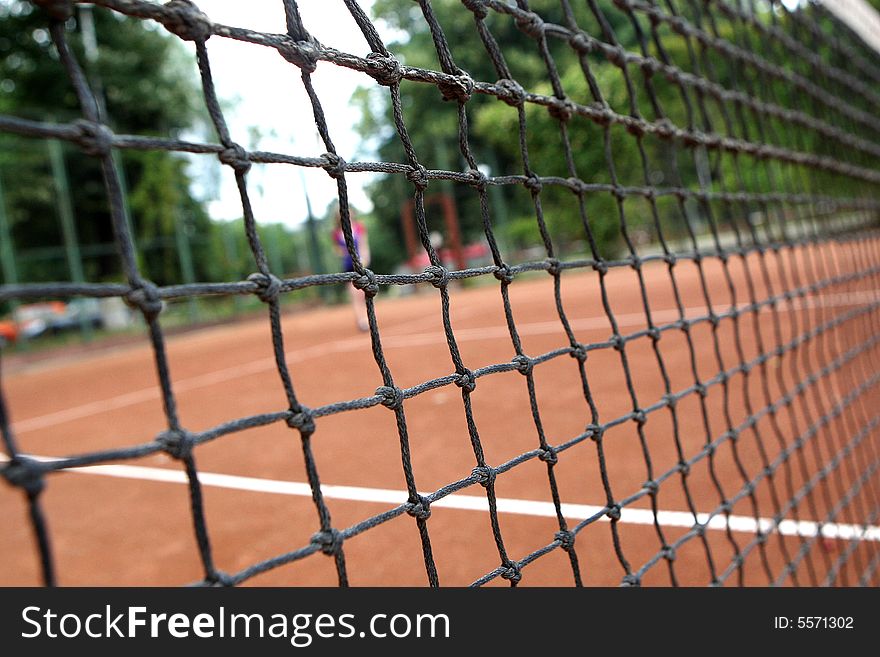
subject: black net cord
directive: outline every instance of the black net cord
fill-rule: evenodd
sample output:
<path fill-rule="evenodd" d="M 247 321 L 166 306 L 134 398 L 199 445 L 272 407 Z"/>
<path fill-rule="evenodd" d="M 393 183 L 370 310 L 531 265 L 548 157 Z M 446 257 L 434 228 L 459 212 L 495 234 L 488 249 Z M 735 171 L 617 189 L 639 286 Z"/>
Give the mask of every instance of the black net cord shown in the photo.
<path fill-rule="evenodd" d="M 531 563 L 558 548 L 566 551 L 574 585 L 586 581 L 576 538 L 605 518 L 624 585 L 637 585 L 662 561 L 674 586 L 684 575 L 675 555 L 697 538 L 712 584 L 748 584 L 746 562 L 754 559 L 765 580 L 774 584 L 847 585 L 875 583 L 880 557 L 864 535 L 880 516 L 875 412 L 880 315 L 877 219 L 880 208 L 880 129 L 877 61 L 813 2 L 795 11 L 774 0 L 767 11 L 755 0 L 588 0 L 583 7 L 561 0 L 554 24 L 538 1 L 465 0 L 454 10 L 471 12 L 475 35 L 498 80 L 476 80 L 463 68 L 443 25 L 444 2 L 418 1 L 441 68 L 436 71 L 401 64 L 357 1 L 344 1 L 371 52 L 363 57 L 325 47 L 311 35 L 295 1 L 285 0 L 285 33 L 270 34 L 214 23 L 187 0 L 162 5 L 138 0 L 99 0 L 95 4 L 134 19 L 155 19 L 175 36 L 194 43 L 205 104 L 219 143 L 199 143 L 164 137 L 114 134 L 69 45 L 67 22 L 79 2 L 35 2 L 45 9 L 52 39 L 83 116 L 67 125 L 0 115 L 0 132 L 69 141 L 100 162 L 124 283 L 30 283 L 0 286 L 0 301 L 63 296 L 122 297 L 147 321 L 167 428 L 150 443 L 42 462 L 24 456 L 14 440 L 11 421 L 0 390 L 0 431 L 8 458 L 2 476 L 25 493 L 46 585 L 57 581 L 40 494 L 51 474 L 75 466 L 135 459 L 162 451 L 181 461 L 187 477 L 193 529 L 207 585 L 233 585 L 320 552 L 333 558 L 339 585 L 349 584 L 344 542 L 404 514 L 416 523 L 428 585 L 441 585 L 429 529 L 432 503 L 471 486 L 484 486 L 499 566 L 474 581 L 479 586 L 501 578 L 516 586 Z M 127 149 L 215 155 L 234 172 L 255 273 L 246 280 L 156 287 L 139 268 L 113 152 Z M 297 432 L 318 521 L 309 544 L 226 575 L 214 563 L 195 453 L 199 445 L 249 428 L 282 422 Z M 273 354 L 287 409 L 232 420 L 202 432 L 189 432 L 178 416 L 160 316 L 165 300 L 252 293 L 267 304 Z M 314 286 L 349 283 L 365 296 L 373 358 L 382 384 L 373 395 L 309 409 L 299 400 L 284 348 L 280 296 Z M 207 41 L 222 37 L 274 49 L 298 69 L 325 152 L 319 156 L 251 151 L 234 142 L 214 87 Z M 335 181 L 342 232 L 354 271 L 282 279 L 270 269 L 251 202 L 247 175 L 253 163 L 322 168 Z M 322 417 L 378 405 L 394 412 L 406 498 L 400 505 L 341 530 L 335 526 L 321 490 L 318 461 L 312 447 Z M 353 233 L 347 176 L 362 171 L 402 177 L 410 183 L 417 233 L 430 265 L 421 273 L 391 275 L 373 272 L 361 262 Z M 312 77 L 319 61 L 360 71 L 385 88 L 404 162 L 345 162 L 337 151 Z M 385 355 L 375 299 L 384 285 L 436 287 L 452 372 L 405 389 L 398 387 Z M 418 492 L 405 400 L 444 386 L 460 387 L 474 470 L 431 494 Z M 477 197 L 491 266 L 447 270 L 430 241 L 425 205 L 426 190 L 437 179 L 470 188 Z M 488 464 L 472 401 L 480 378 L 514 370 L 523 375 L 536 447 L 502 464 Z M 456 305 L 450 282 L 485 276 L 497 278 L 512 352 L 511 361 L 472 370 L 463 358 L 453 327 Z M 558 531 L 525 556 L 511 554 L 498 510 L 496 480 L 535 458 L 544 463 Z M 432 85 L 458 109 L 456 133 L 464 171 L 429 170 L 416 152 L 404 104 L 403 83 Z M 526 354 L 509 292 L 519 274 L 542 270 L 552 276 L 553 304 L 567 344 L 543 354 Z M 561 440 L 546 433 L 535 369 L 564 355 L 575 360 L 587 423 L 581 434 Z M 519 157 L 514 174 L 481 174 L 472 141 L 471 110 L 474 95 L 515 108 Z M 527 190 L 544 257 L 519 263 L 499 247 L 489 189 L 517 185 Z M 605 503 L 601 513 L 572 525 L 567 519 L 556 466 L 591 442 Z M 562 278 L 573 271 L 594 272 L 612 337 L 597 343 L 581 343 L 566 307 Z M 544 209 L 550 187 L 570 192 L 589 249 L 585 257 L 563 260 Z M 616 351 L 632 410 L 613 418 L 596 402 L 588 355 L 596 349 Z M 629 423 L 638 439 L 645 482 L 638 491 L 619 491 L 609 471 L 610 429 Z M 547 175 L 534 165 L 531 110 L 540 106 L 555 119 L 567 178 Z M 633 564 L 619 528 L 627 508 L 646 499 L 652 512 L 657 553 L 645 563 Z M 513 75 L 500 25 L 512 25 L 520 34 L 519 47 L 539 55 L 552 94 L 526 89 Z M 607 278 L 616 270 L 630 270 L 636 281 L 645 327 L 627 335 L 619 324 Z M 587 181 L 571 142 L 584 121 L 598 128 L 602 138 L 590 146 L 602 152 L 607 182 Z M 589 202 L 597 195 L 611 196 L 623 254 L 609 258 L 598 241 Z M 664 392 L 660 399 L 642 399 L 630 350 L 635 340 L 649 340 Z M 674 540 L 661 520 L 660 494 L 676 480 L 694 526 Z M 663 261 L 678 319 L 661 324 L 648 289 L 645 264 Z M 650 447 L 651 419 L 667 413 L 678 464 L 659 472 Z M 692 384 L 676 391 L 662 338 L 674 330 L 683 334 Z M 689 454 L 682 435 L 680 407 L 683 399 L 697 400 L 703 447 Z M 580 104 L 563 82 L 557 53 L 560 46 L 578 61 L 589 102 Z M 817 546 L 825 526 L 861 527 L 835 556 Z M 680 279 L 685 267 L 695 268 L 704 313 L 690 317 Z M 633 238 L 638 207 L 646 210 L 660 253 L 644 253 Z M 620 170 L 615 134 L 627 130 L 642 181 Z M 625 95 L 625 110 L 611 104 L 596 70 L 610 64 Z M 657 142 L 673 164 L 673 181 L 654 185 L 649 171 Z M 691 470 L 705 466 L 714 500 L 697 499 Z M 732 527 L 733 509 L 746 509 L 758 529 L 751 537 Z M 685 246 L 676 245 L 660 205 L 670 200 Z M 789 520 L 817 527 L 788 541 L 780 527 Z M 713 518 L 723 519 L 724 550 L 706 536 Z M 737 473 L 736 483 L 717 474 L 723 458 Z M 634 45 L 624 46 L 618 34 L 624 24 L 634 33 Z M 702 354 L 708 348 L 715 373 L 706 373 Z M 775 569 L 772 550 L 781 554 L 782 570 Z M 780 84 L 797 92 L 785 98 Z M 828 302 L 852 298 L 850 306 Z"/>

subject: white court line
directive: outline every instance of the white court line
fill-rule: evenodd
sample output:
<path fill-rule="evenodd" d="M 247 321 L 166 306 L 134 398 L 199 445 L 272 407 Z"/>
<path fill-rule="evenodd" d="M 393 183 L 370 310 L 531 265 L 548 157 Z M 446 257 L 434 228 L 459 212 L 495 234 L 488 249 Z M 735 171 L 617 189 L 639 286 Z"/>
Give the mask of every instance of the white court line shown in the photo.
<path fill-rule="evenodd" d="M 159 387 L 152 387 L 14 422 L 12 428 L 16 433 L 21 434 L 62 424 L 67 422 L 142 403 L 160 399 Z M 173 382 L 174 391 L 183 392 L 203 388 L 275 369 L 274 358 L 264 358 Z M 290 364 L 333 354 L 356 351 L 364 347 L 362 335 L 292 351 L 285 353 L 286 360 Z M 880 296 L 880 290 L 831 295 L 817 299 L 793 300 L 794 307 L 800 310 L 821 307 L 851 306 L 876 301 Z M 383 334 L 382 343 L 384 348 L 401 348 L 446 343 L 445 333 L 439 331 L 416 334 Z M 510 337 L 507 327 L 492 326 L 455 330 L 456 339 L 460 342 L 488 340 Z M 518 324 L 517 329 L 520 335 L 543 335 L 564 332 L 560 322 L 556 320 Z M 605 315 L 570 320 L 571 329 L 581 331 L 611 328 Z M 646 326 L 644 312 L 618 314 L 615 318 L 619 327 Z M 680 317 L 676 309 L 652 310 L 652 317 L 656 323 L 675 321 Z M 685 307 L 685 316 L 689 318 L 701 316 L 707 312 L 706 306 Z M 784 303 L 780 311 L 789 310 Z M 749 304 L 742 304 L 739 309 L 745 309 Z"/>
<path fill-rule="evenodd" d="M 199 471 L 198 478 L 202 486 L 311 498 L 312 492 L 307 483 L 274 480 Z M 183 470 L 114 464 L 89 466 L 67 469 L 62 472 L 180 484 L 189 483 Z M 406 502 L 408 494 L 398 490 L 324 484 L 320 487 L 325 498 L 357 502 L 381 503 L 397 506 Z M 726 530 L 728 526 L 734 531 L 755 534 L 759 529 L 764 533 L 773 530 L 774 525 L 772 519 L 732 515 L 727 519 L 723 514 L 710 518 L 706 513 L 697 513 L 697 521 L 712 530 Z M 497 498 L 497 508 L 500 513 L 556 518 L 555 506 L 551 502 L 505 498 Z M 880 541 L 880 526 L 862 526 L 840 523 L 825 523 L 821 529 L 822 536 L 829 539 Z M 487 497 L 455 493 L 433 502 L 430 507 L 489 512 Z M 783 519 L 774 530 L 785 536 L 815 537 L 819 527 L 818 522 Z M 695 519 L 689 512 L 661 510 L 657 514 L 657 520 L 663 527 L 693 528 Z M 568 520 L 578 521 L 593 517 L 602 512 L 603 506 L 563 503 L 560 509 Z M 623 508 L 620 522 L 636 525 L 654 525 L 654 513 L 647 509 Z M 51 457 L 32 457 L 38 460 L 47 461 L 59 460 Z M 8 460 L 5 456 L 0 458 L 0 462 Z"/>

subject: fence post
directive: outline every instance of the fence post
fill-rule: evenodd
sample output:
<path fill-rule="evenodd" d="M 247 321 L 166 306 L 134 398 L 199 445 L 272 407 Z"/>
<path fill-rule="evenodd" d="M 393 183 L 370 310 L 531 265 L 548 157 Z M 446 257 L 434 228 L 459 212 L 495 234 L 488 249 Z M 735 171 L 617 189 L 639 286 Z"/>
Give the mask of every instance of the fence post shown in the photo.
<path fill-rule="evenodd" d="M 188 218 L 183 210 L 179 212 L 174 222 L 176 248 L 180 268 L 180 272 L 183 283 L 189 285 L 195 283 L 195 273 L 188 232 Z M 199 310 L 198 303 L 195 297 L 190 296 L 188 299 L 188 308 L 191 322 L 199 321 Z"/>
<path fill-rule="evenodd" d="M 56 204 L 62 229 L 65 254 L 71 281 L 77 283 L 83 283 L 85 279 L 75 222 L 68 181 L 61 143 L 54 139 L 49 139 L 47 143 L 56 195 Z M 81 335 L 87 341 L 93 337 L 91 324 L 82 312 L 79 319 Z"/>
<path fill-rule="evenodd" d="M 299 173 L 305 199 L 307 212 L 307 220 L 306 225 L 309 242 L 310 259 L 312 268 L 314 274 L 320 275 L 325 273 L 325 269 L 318 236 L 317 231 L 317 223 L 314 216 L 303 171 L 300 169 Z M 322 300 L 327 301 L 330 291 L 325 285 L 319 286 L 319 293 Z"/>
<path fill-rule="evenodd" d="M 18 283 L 18 274 L 13 246 L 11 231 L 9 224 L 2 182 L 2 177 L 0 177 L 0 266 L 1 267 L 5 285 L 14 285 Z"/>

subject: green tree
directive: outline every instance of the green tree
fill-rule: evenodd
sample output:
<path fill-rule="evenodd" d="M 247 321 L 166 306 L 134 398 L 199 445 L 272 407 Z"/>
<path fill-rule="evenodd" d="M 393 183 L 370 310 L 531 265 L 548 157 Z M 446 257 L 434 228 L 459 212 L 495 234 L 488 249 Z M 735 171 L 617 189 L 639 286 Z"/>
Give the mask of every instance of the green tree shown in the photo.
<path fill-rule="evenodd" d="M 661 12 L 678 14 L 698 30 L 756 55 L 780 70 L 825 87 L 835 96 L 828 105 L 785 79 L 729 56 L 693 37 L 685 38 L 664 21 L 653 27 L 642 11 L 631 15 L 608 0 L 562 3 L 556 0 L 533 0 L 527 5 L 547 23 L 571 26 L 562 4 L 568 4 L 576 26 L 597 40 L 669 65 L 649 78 L 636 62 L 624 71 L 595 49 L 581 60 L 567 41 L 549 35 L 548 49 L 566 97 L 582 106 L 605 102 L 616 114 L 638 116 L 651 123 L 663 118 L 693 133 L 713 133 L 801 152 L 821 154 L 861 166 L 876 167 L 878 160 L 782 115 L 731 99 L 722 100 L 692 84 L 679 85 L 669 73 L 695 76 L 778 109 L 794 109 L 831 127 L 858 135 L 865 131 L 833 107 L 838 100 L 869 112 L 871 103 L 832 77 L 818 77 L 814 64 L 782 43 L 767 38 L 748 21 L 735 20 L 694 0 L 655 3 Z M 864 194 L 864 185 L 854 179 L 809 168 L 715 150 L 689 147 L 647 133 L 641 141 L 645 162 L 627 128 L 613 123 L 607 131 L 586 117 L 574 116 L 567 124 L 567 137 L 578 178 L 589 184 L 612 184 L 612 167 L 618 185 L 756 192 L 802 192 L 807 184 L 843 196 Z M 443 103 L 435 85 L 403 81 L 401 88 L 404 119 L 420 162 L 428 168 L 460 170 L 465 166 L 459 155 L 456 103 Z M 476 93 L 467 104 L 470 144 L 478 162 L 487 164 L 493 175 L 523 174 L 517 110 L 492 97 Z M 535 41 L 510 16 L 492 10 L 485 21 L 514 77 L 526 91 L 552 98 L 555 94 L 548 68 Z M 457 0 L 432 0 L 432 6 L 457 65 L 479 81 L 492 82 L 500 78 L 480 38 L 472 14 Z M 393 29 L 405 35 L 388 48 L 407 65 L 439 71 L 440 66 L 430 32 L 419 8 L 406 0 L 377 0 L 373 11 Z M 831 46 L 804 32 L 809 21 L 830 35 L 836 24 L 806 5 L 786 13 L 778 3 L 733 3 L 761 25 L 777 27 L 811 49 L 831 65 L 847 71 L 847 64 Z M 526 137 L 530 168 L 540 176 L 570 177 L 559 123 L 544 106 L 525 103 Z M 684 238 L 689 229 L 704 230 L 710 218 L 723 228 L 761 207 L 731 207 L 731 203 L 688 201 L 683 205 L 668 195 L 655 202 L 665 237 Z M 506 185 L 495 192 L 502 201 L 492 207 L 492 224 L 512 249 L 541 244 L 531 195 L 520 185 Z M 576 197 L 562 187 L 545 185 L 541 194 L 544 217 L 558 253 L 589 255 Z M 388 90 L 374 85 L 360 90 L 356 98 L 365 113 L 359 130 L 384 161 L 407 162 L 395 129 Z M 382 178 L 370 189 L 377 221 L 391 236 L 376 251 L 387 268 L 403 259 L 399 209 L 413 190 L 399 175 Z M 585 196 L 588 225 L 602 255 L 608 257 L 622 250 L 618 201 L 607 190 L 593 190 Z M 476 192 L 467 185 L 432 183 L 429 193 L 436 187 L 454 195 L 466 237 L 476 239 L 482 230 Z M 656 238 L 653 215 L 646 199 L 630 195 L 623 203 L 629 237 Z"/>
<path fill-rule="evenodd" d="M 106 106 L 108 121 L 115 132 L 173 137 L 201 122 L 200 94 L 190 57 L 180 42 L 148 21 L 131 19 L 97 7 L 92 9 L 99 57 L 93 62 L 84 53 L 81 14 L 77 13 L 65 26 L 71 47 L 93 83 L 99 80 Z M 172 153 L 124 151 L 120 158 L 129 193 L 128 203 L 145 274 L 162 285 L 182 281 L 181 265 L 173 251 L 175 222 L 186 221 L 191 234 L 206 237 L 212 228 L 207 213 L 191 195 L 185 158 Z M 0 2 L 0 113 L 41 121 L 69 122 L 82 115 L 66 72 L 62 68 L 48 33 L 45 13 L 25 1 L 7 0 Z M 0 167 L 16 252 L 22 256 L 20 264 L 22 280 L 62 280 L 68 277 L 67 265 L 60 255 L 61 238 L 55 189 L 45 141 L 2 135 L 0 139 Z M 88 280 L 106 280 L 120 277 L 120 262 L 110 246 L 113 238 L 107 201 L 98 162 L 65 143 L 63 152 L 80 243 L 84 245 L 85 273 Z M 206 250 L 195 245 L 194 262 L 197 277 L 206 277 L 210 258 Z"/>
<path fill-rule="evenodd" d="M 405 122 L 420 162 L 428 168 L 462 171 L 466 166 L 458 145 L 457 103 L 443 101 L 436 86 L 404 82 L 401 88 Z M 523 175 L 524 169 L 518 138 L 517 110 L 484 95 L 474 94 L 467 105 L 470 131 L 467 138 L 476 160 L 494 176 Z M 431 3 L 458 66 L 476 80 L 493 82 L 500 77 L 478 35 L 473 14 L 455 0 L 436 0 Z M 441 69 L 427 24 L 417 7 L 405 0 L 378 0 L 374 5 L 374 13 L 405 38 L 389 45 L 389 49 L 408 66 Z M 486 21 L 514 77 L 527 91 L 552 96 L 546 66 L 534 41 L 525 36 L 512 18 L 491 12 Z M 512 249 L 523 249 L 541 243 L 530 194 L 521 186 L 508 185 L 490 188 L 493 227 L 501 240 Z M 413 189 L 397 176 L 378 181 L 371 190 L 376 222 L 383 227 L 383 237 L 373 252 L 378 267 L 391 268 L 402 260 L 404 251 L 400 221 L 401 206 L 410 197 Z M 360 131 L 369 144 L 378 144 L 378 154 L 385 161 L 407 162 L 401 142 L 394 131 L 388 91 L 381 87 L 361 88 L 355 98 L 364 111 Z M 539 175 L 569 177 L 563 162 L 558 126 L 543 106 L 526 105 L 526 114 L 530 165 Z M 547 187 L 542 194 L 545 217 L 557 249 L 564 253 L 586 249 L 575 196 Z M 453 194 L 466 241 L 478 240 L 483 233 L 478 196 L 471 186 L 433 183 L 428 191 Z M 587 180 L 605 169 L 601 146 L 601 131 L 581 121 L 579 131 L 571 133 L 572 143 L 582 177 Z M 613 245 L 616 220 L 608 211 L 610 199 L 591 198 L 591 226 L 601 247 Z M 587 88 L 573 53 L 552 44 L 554 57 L 569 89 L 583 90 Z M 548 22 L 565 24 L 560 3 L 548 0 L 529 3 Z M 578 90 L 571 99 L 587 104 L 592 100 Z M 440 220 L 428 211 L 430 228 L 441 228 Z M 580 22 L 589 23 L 589 17 L 580 5 L 577 9 Z M 616 15 L 615 24 L 622 25 L 622 16 Z"/>

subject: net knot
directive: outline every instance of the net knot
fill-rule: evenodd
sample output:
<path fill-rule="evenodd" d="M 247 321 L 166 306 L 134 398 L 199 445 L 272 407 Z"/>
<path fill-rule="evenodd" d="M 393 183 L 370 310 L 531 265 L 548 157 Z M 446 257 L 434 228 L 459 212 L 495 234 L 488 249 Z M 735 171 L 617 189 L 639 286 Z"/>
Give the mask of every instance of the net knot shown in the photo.
<path fill-rule="evenodd" d="M 573 550 L 576 538 L 575 534 L 573 532 L 566 530 L 560 530 L 554 534 L 554 539 L 560 542 L 560 547 L 567 552 L 569 552 Z"/>
<path fill-rule="evenodd" d="M 534 195 L 538 194 L 543 190 L 543 185 L 540 179 L 536 175 L 532 174 L 526 178 L 523 183 L 526 188 Z"/>
<path fill-rule="evenodd" d="M 476 378 L 471 370 L 465 368 L 457 372 L 458 376 L 455 382 L 456 385 L 469 393 L 474 391 L 476 387 Z"/>
<path fill-rule="evenodd" d="M 560 121 L 565 122 L 569 121 L 576 112 L 576 107 L 574 103 L 567 99 L 559 99 L 548 107 L 548 112 L 550 116 Z"/>
<path fill-rule="evenodd" d="M 438 289 L 446 287 L 449 281 L 449 272 L 445 267 L 438 265 L 431 265 L 424 270 L 424 273 L 430 276 L 430 281 L 433 286 Z"/>
<path fill-rule="evenodd" d="M 516 369 L 522 374 L 527 376 L 531 374 L 533 370 L 534 364 L 533 360 L 524 354 L 520 354 L 513 358 L 512 362 L 516 365 Z"/>
<path fill-rule="evenodd" d="M 340 531 L 334 528 L 331 528 L 314 534 L 311 539 L 311 543 L 320 546 L 321 551 L 326 555 L 330 556 L 338 554 L 341 549 L 344 540 Z"/>
<path fill-rule="evenodd" d="M 604 433 L 604 428 L 597 424 L 588 424 L 585 429 L 586 432 L 590 433 L 590 437 L 593 441 L 598 442 L 602 440 Z"/>
<path fill-rule="evenodd" d="M 514 280 L 515 274 L 513 270 L 506 264 L 502 263 L 503 264 L 499 265 L 493 273 L 496 278 L 500 281 L 504 283 L 510 283 Z"/>
<path fill-rule="evenodd" d="M 607 274 L 609 269 L 608 265 L 605 261 L 600 259 L 601 260 L 596 260 L 592 262 L 592 268 L 597 272 L 602 275 Z"/>
<path fill-rule="evenodd" d="M 515 23 L 520 30 L 532 38 L 540 40 L 544 37 L 545 26 L 544 22 L 539 15 L 533 12 L 528 12 L 517 17 Z"/>
<path fill-rule="evenodd" d="M 676 134 L 676 129 L 673 123 L 667 118 L 664 117 L 654 122 L 654 133 L 659 137 L 665 139 L 672 139 Z"/>
<path fill-rule="evenodd" d="M 558 462 L 558 455 L 555 449 L 549 446 L 541 451 L 539 455 L 539 459 L 544 462 L 550 465 L 556 465 Z"/>
<path fill-rule="evenodd" d="M 621 509 L 618 504 L 611 505 L 605 515 L 611 520 L 616 521 L 620 520 L 621 516 Z"/>
<path fill-rule="evenodd" d="M 557 258 L 550 257 L 545 260 L 545 267 L 547 271 L 551 276 L 555 277 L 559 275 L 561 271 L 560 263 Z"/>
<path fill-rule="evenodd" d="M 629 117 L 626 122 L 626 129 L 628 133 L 638 138 L 644 136 L 646 129 L 644 124 L 639 117 Z"/>
<path fill-rule="evenodd" d="M 209 18 L 190 0 L 171 0 L 164 5 L 165 10 L 158 19 L 168 31 L 187 41 L 205 42 L 212 35 L 213 26 Z"/>
<path fill-rule="evenodd" d="M 656 481 L 652 480 L 648 480 L 642 486 L 649 494 L 654 495 L 659 491 L 659 485 Z"/>
<path fill-rule="evenodd" d="M 35 497 L 42 491 L 45 486 L 41 464 L 36 460 L 21 456 L 14 456 L 0 472 L 9 484 L 22 489 L 31 497 Z"/>
<path fill-rule="evenodd" d="M 357 289 L 362 291 L 369 298 L 375 297 L 378 293 L 379 287 L 375 274 L 369 269 L 365 268 L 360 276 L 356 278 L 352 281 L 352 285 Z"/>
<path fill-rule="evenodd" d="M 282 281 L 271 273 L 267 274 L 257 272 L 248 276 L 247 280 L 256 284 L 257 286 L 255 293 L 260 300 L 266 303 L 273 303 L 277 301 L 283 285 Z"/>
<path fill-rule="evenodd" d="M 407 179 L 420 191 L 424 191 L 429 186 L 428 177 L 426 168 L 420 164 L 410 168 L 406 174 Z"/>
<path fill-rule="evenodd" d="M 484 0 L 462 0 L 462 4 L 469 10 L 475 14 L 475 17 L 481 20 L 486 18 L 488 15 L 488 9 L 486 8 Z"/>
<path fill-rule="evenodd" d="M 113 140 L 113 133 L 107 126 L 83 119 L 78 119 L 74 123 L 79 132 L 79 134 L 75 141 L 82 151 L 87 155 L 97 157 L 107 156 L 111 151 Z"/>
<path fill-rule="evenodd" d="M 671 546 L 666 545 L 661 551 L 662 556 L 668 561 L 672 562 L 676 560 L 676 550 Z"/>
<path fill-rule="evenodd" d="M 226 573 L 221 571 L 215 571 L 209 575 L 206 581 L 212 586 L 217 587 L 222 587 L 226 588 L 235 586 L 235 581 L 233 577 Z"/>
<path fill-rule="evenodd" d="M 624 338 L 618 334 L 614 334 L 609 338 L 608 343 L 611 347 L 617 351 L 621 351 L 624 346 Z"/>
<path fill-rule="evenodd" d="M 480 191 L 485 190 L 488 184 L 488 179 L 482 172 L 477 169 L 469 169 L 467 172 L 471 180 L 470 184 Z"/>
<path fill-rule="evenodd" d="M 576 52 L 583 55 L 592 53 L 596 42 L 590 35 L 583 31 L 577 31 L 569 37 L 569 43 Z"/>
<path fill-rule="evenodd" d="M 673 253 L 666 253 L 663 258 L 666 263 L 671 266 L 676 264 L 677 260 L 677 256 Z"/>
<path fill-rule="evenodd" d="M 685 146 L 692 148 L 699 146 L 703 143 L 703 134 L 697 130 L 687 130 L 682 132 L 681 139 Z"/>
<path fill-rule="evenodd" d="M 612 64 L 620 68 L 624 68 L 626 66 L 627 54 L 626 50 L 621 45 L 616 47 L 609 47 L 604 49 L 604 53 L 607 60 Z"/>
<path fill-rule="evenodd" d="M 675 32 L 683 36 L 688 36 L 688 25 L 685 19 L 679 16 L 671 16 L 667 22 L 671 29 Z"/>
<path fill-rule="evenodd" d="M 624 576 L 621 582 L 621 586 L 634 587 L 641 587 L 641 580 L 637 575 L 633 574 L 628 574 Z"/>
<path fill-rule="evenodd" d="M 590 103 L 589 107 L 591 110 L 592 118 L 598 125 L 607 127 L 611 124 L 615 117 L 613 110 L 603 101 L 598 101 Z"/>
<path fill-rule="evenodd" d="M 457 101 L 461 103 L 467 103 L 473 93 L 475 84 L 470 75 L 462 70 L 458 75 L 448 77 L 437 84 L 438 88 L 444 100 L 449 101 Z"/>
<path fill-rule="evenodd" d="M 669 408 L 675 408 L 677 404 L 677 397 L 673 394 L 669 393 L 663 395 L 662 399 Z"/>
<path fill-rule="evenodd" d="M 291 409 L 289 412 L 290 414 L 286 421 L 287 425 L 291 428 L 299 430 L 303 436 L 309 436 L 314 433 L 316 427 L 314 417 L 310 409 L 304 406 L 300 405 L 299 409 Z"/>
<path fill-rule="evenodd" d="M 237 173 L 244 174 L 248 172 L 251 167 L 251 163 L 248 157 L 247 151 L 243 147 L 238 144 L 232 143 L 217 155 L 221 163 L 228 165 Z"/>
<path fill-rule="evenodd" d="M 571 347 L 569 354 L 571 357 L 582 363 L 586 361 L 588 357 L 588 353 L 586 348 L 582 343 L 577 343 Z"/>
<path fill-rule="evenodd" d="M 406 510 L 407 514 L 417 519 L 426 520 L 431 517 L 430 501 L 426 498 L 420 495 L 417 498 L 418 501 L 408 503 Z"/>
<path fill-rule="evenodd" d="M 157 439 L 162 448 L 168 455 L 177 460 L 183 460 L 189 458 L 195 445 L 195 435 L 183 429 L 171 429 L 160 434 Z"/>
<path fill-rule="evenodd" d="M 69 0 L 34 0 L 34 3 L 43 8 L 44 11 L 55 20 L 64 21 L 68 20 L 73 14 L 73 3 Z"/>
<path fill-rule="evenodd" d="M 659 342 L 662 336 L 662 333 L 658 327 L 652 326 L 647 332 L 648 337 L 654 342 Z"/>
<path fill-rule="evenodd" d="M 661 70 L 663 66 L 660 61 L 652 58 L 645 58 L 640 62 L 640 67 L 644 76 L 649 78 Z"/>
<path fill-rule="evenodd" d="M 647 420 L 647 416 L 646 412 L 642 409 L 635 409 L 632 414 L 632 418 L 635 423 L 640 426 L 646 424 Z"/>
<path fill-rule="evenodd" d="M 678 469 L 680 474 L 687 476 L 690 472 L 690 464 L 684 461 L 678 462 Z"/>
<path fill-rule="evenodd" d="M 124 298 L 127 304 L 132 307 L 140 310 L 146 319 L 150 320 L 156 317 L 163 309 L 163 303 L 160 297 L 158 289 L 153 283 L 146 281 L 142 281 L 139 286 L 131 290 Z"/>
<path fill-rule="evenodd" d="M 318 58 L 314 48 L 314 44 L 308 41 L 294 41 L 289 39 L 275 45 L 276 49 L 284 59 L 298 67 L 303 71 L 307 73 L 312 73 L 316 70 Z"/>
<path fill-rule="evenodd" d="M 346 164 L 345 160 L 335 153 L 331 153 L 324 153 L 322 157 L 326 160 L 327 164 L 323 166 L 326 173 L 332 178 L 337 180 L 342 178 L 346 169 Z"/>
<path fill-rule="evenodd" d="M 503 569 L 501 573 L 502 578 L 509 581 L 514 584 L 518 583 L 522 578 L 521 567 L 515 562 L 508 562 L 502 566 Z"/>
<path fill-rule="evenodd" d="M 403 407 L 404 393 L 400 388 L 389 386 L 381 386 L 376 389 L 375 394 L 383 398 L 380 404 L 392 410 L 397 410 Z"/>
<path fill-rule="evenodd" d="M 586 183 L 580 179 L 576 177 L 570 177 L 566 179 L 566 184 L 572 192 L 578 195 L 582 195 L 584 193 L 588 190 Z"/>
<path fill-rule="evenodd" d="M 472 475 L 476 478 L 478 483 L 484 487 L 488 488 L 494 484 L 496 477 L 496 471 L 490 466 L 483 465 L 477 467 L 472 470 Z"/>
<path fill-rule="evenodd" d="M 374 52 L 367 55 L 366 59 L 368 68 L 366 72 L 380 84 L 384 86 L 392 86 L 399 83 L 403 77 L 403 73 L 399 61 L 392 56 Z"/>
<path fill-rule="evenodd" d="M 518 107 L 522 106 L 525 100 L 526 93 L 520 84 L 514 80 L 506 78 L 502 78 L 495 83 L 498 98 L 507 104 L 513 107 Z"/>

